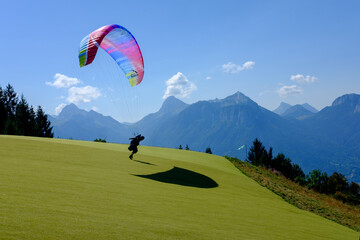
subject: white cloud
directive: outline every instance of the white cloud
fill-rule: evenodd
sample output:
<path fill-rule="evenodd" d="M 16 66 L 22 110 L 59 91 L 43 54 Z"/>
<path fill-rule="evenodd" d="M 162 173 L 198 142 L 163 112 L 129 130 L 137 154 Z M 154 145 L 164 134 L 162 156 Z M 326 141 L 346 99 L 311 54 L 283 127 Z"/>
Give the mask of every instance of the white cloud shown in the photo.
<path fill-rule="evenodd" d="M 60 114 L 60 113 L 66 105 L 65 103 L 61 103 L 63 104 L 59 104 L 55 109 L 55 113 L 56 115 Z"/>
<path fill-rule="evenodd" d="M 207 76 L 206 79 L 207 80 L 209 80 L 213 78 L 211 76 Z"/>
<path fill-rule="evenodd" d="M 272 93 L 272 91 L 268 90 L 266 90 L 261 92 L 260 91 L 259 96 L 263 96 L 267 94 Z"/>
<path fill-rule="evenodd" d="M 225 64 L 222 65 L 222 68 L 223 72 L 230 73 L 234 73 L 232 74 L 239 73 L 241 71 L 248 69 L 252 69 L 254 67 L 255 63 L 256 62 L 251 61 L 247 61 L 242 65 L 238 65 L 231 62 L 229 62 Z"/>
<path fill-rule="evenodd" d="M 101 96 L 101 95 L 100 91 L 96 88 L 91 86 L 87 86 L 83 87 L 71 87 L 68 92 L 69 94 L 67 101 L 71 103 L 81 103 L 79 102 L 87 103 L 92 101 L 96 99 Z"/>
<path fill-rule="evenodd" d="M 292 86 L 284 86 L 280 88 L 277 92 L 279 95 L 279 96 L 284 98 L 295 95 L 302 94 L 303 90 L 299 87 L 295 85 L 290 85 Z"/>
<path fill-rule="evenodd" d="M 57 88 L 67 88 L 69 87 L 77 84 L 80 83 L 80 80 L 76 78 L 69 77 L 65 75 L 58 73 L 56 73 L 54 77 L 54 82 L 46 82 L 46 85 L 53 86 Z"/>
<path fill-rule="evenodd" d="M 316 82 L 318 79 L 316 77 L 308 75 L 305 76 L 301 74 L 296 74 L 298 75 L 291 75 L 290 79 L 293 81 L 294 81 L 300 84 L 304 84 Z"/>
<path fill-rule="evenodd" d="M 165 99 L 170 96 L 180 97 L 181 98 L 188 97 L 193 91 L 197 89 L 196 85 L 188 80 L 186 76 L 185 76 L 180 72 L 178 72 L 178 73 L 166 81 L 167 88 L 163 97 L 163 99 Z"/>

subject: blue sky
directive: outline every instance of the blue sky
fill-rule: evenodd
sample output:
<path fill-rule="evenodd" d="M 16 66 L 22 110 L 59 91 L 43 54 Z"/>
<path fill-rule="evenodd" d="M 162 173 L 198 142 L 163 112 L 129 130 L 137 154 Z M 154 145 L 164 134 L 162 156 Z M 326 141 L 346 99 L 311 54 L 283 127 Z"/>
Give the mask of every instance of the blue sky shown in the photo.
<path fill-rule="evenodd" d="M 187 103 L 225 97 L 240 91 L 265 108 L 273 111 L 282 101 L 291 104 L 301 104 L 306 102 L 320 110 L 341 95 L 351 93 L 360 93 L 360 1 L 309 1 L 223 1 L 4 1 L 0 10 L 1 37 L 0 42 L 0 86 L 4 87 L 9 83 L 34 106 L 41 105 L 48 114 L 55 114 L 63 106 L 72 102 L 84 109 L 94 109 L 105 115 L 109 115 L 120 121 L 136 121 L 160 108 L 166 96 L 174 95 Z M 82 38 L 98 28 L 110 24 L 118 24 L 127 28 L 137 39 L 144 57 L 145 75 L 142 83 L 134 88 L 127 87 L 125 76 L 114 67 L 105 54 L 100 55 L 96 65 L 80 68 L 78 62 L 78 48 Z"/>

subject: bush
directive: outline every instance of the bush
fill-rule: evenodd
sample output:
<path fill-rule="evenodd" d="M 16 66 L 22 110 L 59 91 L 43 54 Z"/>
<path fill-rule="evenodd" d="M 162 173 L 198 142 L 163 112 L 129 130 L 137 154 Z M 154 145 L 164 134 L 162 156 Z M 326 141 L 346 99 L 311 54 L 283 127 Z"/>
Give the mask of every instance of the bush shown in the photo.
<path fill-rule="evenodd" d="M 336 192 L 340 192 L 345 193 L 348 188 L 349 185 L 345 176 L 342 174 L 335 172 L 328 178 L 327 185 L 327 189 L 329 194 L 335 194 Z"/>
<path fill-rule="evenodd" d="M 314 170 L 311 172 L 309 174 L 306 178 L 307 182 L 307 186 L 311 189 L 312 189 L 320 193 L 327 193 L 327 184 L 328 178 L 326 173 L 325 172 L 321 172 L 321 170 L 317 169 L 318 170 Z"/>
<path fill-rule="evenodd" d="M 207 147 L 205 151 L 205 153 L 212 154 L 211 148 L 209 147 Z"/>

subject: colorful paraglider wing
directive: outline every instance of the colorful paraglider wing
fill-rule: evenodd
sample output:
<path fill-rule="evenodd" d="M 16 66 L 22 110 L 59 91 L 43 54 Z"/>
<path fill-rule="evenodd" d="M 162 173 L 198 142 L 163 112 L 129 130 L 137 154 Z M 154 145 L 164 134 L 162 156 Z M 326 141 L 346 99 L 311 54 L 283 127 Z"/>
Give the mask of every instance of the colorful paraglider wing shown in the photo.
<path fill-rule="evenodd" d="M 80 68 L 89 64 L 95 59 L 95 57 L 99 46 L 106 51 L 116 62 L 124 72 L 129 81 L 132 86 L 136 86 L 142 81 L 144 73 L 144 65 L 141 52 L 136 40 L 128 30 L 118 25 L 107 25 L 93 32 L 84 38 L 80 43 L 79 58 Z"/>

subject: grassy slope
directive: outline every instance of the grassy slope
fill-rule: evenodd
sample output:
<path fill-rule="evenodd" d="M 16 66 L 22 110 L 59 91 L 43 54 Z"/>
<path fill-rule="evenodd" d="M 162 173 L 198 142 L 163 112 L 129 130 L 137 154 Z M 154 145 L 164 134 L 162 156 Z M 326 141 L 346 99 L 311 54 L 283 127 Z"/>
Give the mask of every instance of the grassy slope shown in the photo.
<path fill-rule="evenodd" d="M 299 185 L 283 176 L 281 173 L 264 168 L 255 166 L 246 162 L 233 159 L 230 161 L 245 174 L 253 179 L 261 185 L 269 189 L 281 197 L 286 201 L 300 208 L 317 214 L 326 218 L 334 221 L 360 232 L 360 206 L 355 206 L 347 204 L 328 195 L 318 193 L 305 187 Z"/>
<path fill-rule="evenodd" d="M 127 146 L 123 145 L 52 139 L 0 136 L 0 239 L 335 239 L 358 240 L 358 233 L 350 229 L 310 213 L 301 210 L 287 203 L 278 196 L 244 175 L 228 161 L 221 157 L 189 151 L 146 147 L 140 147 L 140 152 L 136 156 L 136 161 L 129 160 Z M 198 188 L 160 182 L 135 176 L 171 170 L 174 166 L 191 170 L 208 176 L 220 185 L 215 188 Z"/>

